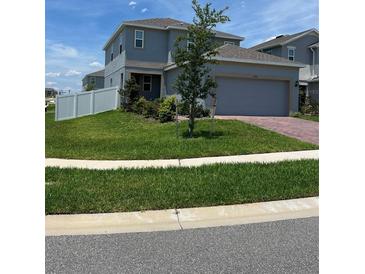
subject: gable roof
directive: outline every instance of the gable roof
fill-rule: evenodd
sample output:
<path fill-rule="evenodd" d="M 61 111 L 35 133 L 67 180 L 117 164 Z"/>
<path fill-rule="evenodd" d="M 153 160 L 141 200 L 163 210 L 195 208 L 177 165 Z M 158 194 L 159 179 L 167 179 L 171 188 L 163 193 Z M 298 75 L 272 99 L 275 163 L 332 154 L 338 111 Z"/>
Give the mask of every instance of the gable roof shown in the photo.
<path fill-rule="evenodd" d="M 123 22 L 112 35 L 105 44 L 103 48 L 104 50 L 115 38 L 123 29 L 126 26 L 136 26 L 150 28 L 163 30 L 176 29 L 186 30 L 189 25 L 192 25 L 186 22 L 170 18 L 148 18 L 150 19 L 132 20 Z M 215 31 L 216 37 L 239 40 L 239 41 L 243 41 L 244 37 L 239 36 L 219 31 Z"/>
<path fill-rule="evenodd" d="M 233 61 L 247 63 L 253 63 L 262 64 L 275 65 L 295 67 L 305 67 L 301 63 L 293 61 L 280 57 L 260 52 L 250 49 L 244 48 L 234 45 L 227 44 L 222 46 L 217 49 L 218 54 L 215 59 L 223 61 Z"/>
<path fill-rule="evenodd" d="M 97 77 L 104 77 L 104 69 L 101 70 L 97 71 L 96 71 L 85 75 L 83 79 L 86 77 L 90 76 Z"/>
<path fill-rule="evenodd" d="M 250 48 L 251 49 L 255 50 L 259 50 L 263 49 L 270 48 L 278 46 L 281 46 L 298 39 L 312 32 L 319 34 L 318 30 L 317 30 L 313 28 L 313 29 L 306 30 L 304 31 L 289 35 L 282 35 L 278 36 L 275 38 L 265 42 L 261 43 Z"/>
<path fill-rule="evenodd" d="M 305 65 L 298 62 L 292 61 L 287 59 L 264 53 L 254 50 L 240 47 L 235 45 L 226 44 L 217 48 L 218 53 L 213 59 L 224 62 L 232 62 L 253 64 L 270 65 L 276 66 L 293 67 L 301 68 Z M 172 69 L 177 68 L 176 64 L 172 64 L 165 66 L 164 71 Z"/>

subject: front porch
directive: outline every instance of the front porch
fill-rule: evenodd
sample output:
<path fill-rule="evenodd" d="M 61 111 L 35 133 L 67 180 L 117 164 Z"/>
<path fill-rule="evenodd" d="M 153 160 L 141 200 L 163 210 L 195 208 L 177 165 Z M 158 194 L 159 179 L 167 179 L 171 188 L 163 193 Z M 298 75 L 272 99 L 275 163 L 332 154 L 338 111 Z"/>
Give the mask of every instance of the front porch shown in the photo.
<path fill-rule="evenodd" d="M 140 95 L 144 97 L 145 99 L 150 100 L 154 100 L 158 98 L 160 98 L 164 96 L 164 82 L 163 73 L 162 73 L 155 71 L 139 71 L 131 70 L 126 73 L 127 77 L 127 79 L 134 78 L 139 86 L 140 86 Z"/>

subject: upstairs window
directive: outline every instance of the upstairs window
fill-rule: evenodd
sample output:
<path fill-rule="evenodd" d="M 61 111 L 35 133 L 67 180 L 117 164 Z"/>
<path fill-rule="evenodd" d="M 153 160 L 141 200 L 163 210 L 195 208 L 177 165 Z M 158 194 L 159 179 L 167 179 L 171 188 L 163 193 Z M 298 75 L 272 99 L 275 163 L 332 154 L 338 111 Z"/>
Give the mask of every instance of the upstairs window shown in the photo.
<path fill-rule="evenodd" d="M 135 30 L 135 48 L 143 48 L 144 46 L 144 31 L 142 30 Z"/>
<path fill-rule="evenodd" d="M 113 57 L 114 57 L 112 52 L 111 55 L 110 60 L 113 61 Z"/>
<path fill-rule="evenodd" d="M 228 45 L 226 44 L 231 45 L 235 45 L 234 42 L 228 41 L 224 41 L 224 45 Z"/>
<path fill-rule="evenodd" d="M 143 91 L 149 91 L 147 92 L 151 91 L 152 85 L 152 77 L 149 75 L 144 75 L 143 78 Z"/>
<path fill-rule="evenodd" d="M 187 40 L 187 49 L 190 50 L 192 45 L 193 45 L 193 42 L 189 40 Z"/>
<path fill-rule="evenodd" d="M 288 59 L 292 61 L 296 60 L 295 59 L 295 47 L 288 47 Z"/>
<path fill-rule="evenodd" d="M 191 40 L 189 34 L 187 36 L 187 50 L 190 50 L 192 45 L 194 44 Z"/>
<path fill-rule="evenodd" d="M 120 44 L 119 47 L 119 54 L 121 54 L 123 49 L 122 44 Z"/>
<path fill-rule="evenodd" d="M 110 82 L 110 87 L 112 87 L 113 83 L 113 79 L 111 77 Z"/>

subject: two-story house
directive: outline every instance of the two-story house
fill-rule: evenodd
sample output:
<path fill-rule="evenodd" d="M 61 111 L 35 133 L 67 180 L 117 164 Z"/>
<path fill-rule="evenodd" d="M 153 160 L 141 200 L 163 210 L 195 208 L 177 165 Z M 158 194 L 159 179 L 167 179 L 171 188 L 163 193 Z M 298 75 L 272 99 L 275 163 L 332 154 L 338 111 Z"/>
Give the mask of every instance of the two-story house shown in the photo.
<path fill-rule="evenodd" d="M 86 85 L 91 85 L 93 88 L 95 90 L 104 88 L 104 70 L 105 69 L 101 70 L 87 74 L 86 74 L 82 80 L 82 85 L 84 89 L 88 86 Z"/>
<path fill-rule="evenodd" d="M 218 84 L 217 92 L 217 114 L 266 115 L 275 115 L 286 116 L 292 111 L 298 111 L 298 98 L 299 68 L 303 66 L 296 62 L 289 61 L 285 58 L 278 57 L 248 49 L 241 48 L 240 44 L 245 38 L 232 34 L 216 31 L 215 36 L 219 54 L 215 58 L 218 63 L 211 65 L 212 71 L 211 76 L 215 78 Z M 123 22 L 110 37 L 103 48 L 105 52 L 105 87 L 122 86 L 129 77 L 134 77 L 139 84 L 141 89 L 140 94 L 151 100 L 176 93 L 173 86 L 180 69 L 174 64 L 173 55 L 174 45 L 177 37 L 186 32 L 189 23 L 169 18 L 154 18 L 148 19 Z M 208 98 L 205 103 L 209 106 L 210 102 Z M 189 41 L 185 41 L 187 47 Z"/>
<path fill-rule="evenodd" d="M 299 62 L 305 65 L 305 67 L 301 68 L 299 73 L 300 87 L 305 93 L 306 95 L 311 97 L 314 101 L 318 102 L 319 96 L 319 32 L 315 29 L 310 29 L 302 32 L 289 35 L 280 35 L 263 43 L 251 47 L 251 49 L 281 57 L 286 58 L 289 60 Z"/>

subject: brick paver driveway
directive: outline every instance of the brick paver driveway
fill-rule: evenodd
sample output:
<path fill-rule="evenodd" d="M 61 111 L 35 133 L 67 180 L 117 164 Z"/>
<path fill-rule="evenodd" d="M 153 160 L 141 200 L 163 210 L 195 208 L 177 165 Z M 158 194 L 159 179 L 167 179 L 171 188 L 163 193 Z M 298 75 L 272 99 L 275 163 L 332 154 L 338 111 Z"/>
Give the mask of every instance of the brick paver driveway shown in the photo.
<path fill-rule="evenodd" d="M 319 123 L 317 122 L 305 120 L 297 118 L 289 117 L 278 117 L 256 116 L 222 116 L 218 115 L 214 117 L 218 119 L 231 120 L 237 120 L 249 123 L 264 128 L 277 132 L 281 134 L 296 138 L 303 141 L 319 145 Z"/>

